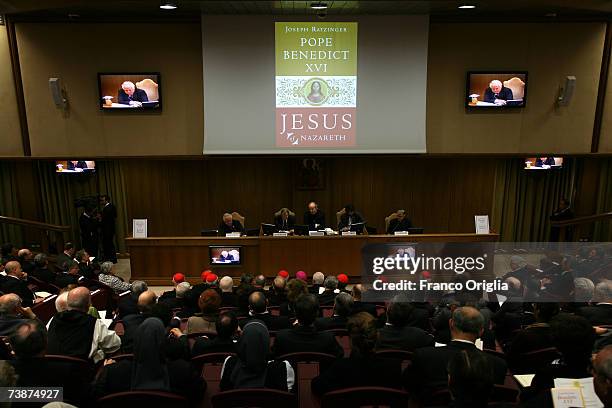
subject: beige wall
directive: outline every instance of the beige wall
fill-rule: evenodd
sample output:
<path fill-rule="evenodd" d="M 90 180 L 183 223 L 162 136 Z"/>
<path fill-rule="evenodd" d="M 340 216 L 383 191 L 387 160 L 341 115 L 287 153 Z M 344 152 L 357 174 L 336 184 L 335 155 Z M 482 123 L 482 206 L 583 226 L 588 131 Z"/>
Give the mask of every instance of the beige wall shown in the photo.
<path fill-rule="evenodd" d="M 24 86 L 31 144 L 33 156 L 102 156 L 201 155 L 203 139 L 202 50 L 199 24 L 59 24 L 21 23 L 16 26 Z M 428 74 L 427 121 L 427 148 L 429 153 L 584 153 L 590 150 L 599 74 L 606 26 L 601 23 L 534 23 L 484 24 L 432 23 L 430 30 Z M 161 71 L 164 109 L 160 115 L 139 115 L 100 111 L 97 104 L 97 71 L 135 71 Z M 465 72 L 471 69 L 513 69 L 529 71 L 528 102 L 526 108 L 502 112 L 466 113 L 464 106 Z M 65 117 L 52 103 L 47 82 L 52 75 L 60 77 L 67 91 L 71 109 Z M 554 101 L 566 75 L 576 75 L 578 84 L 570 107 L 555 108 Z M 608 102 L 601 149 L 612 150 L 612 103 Z M 0 85 L 6 76 L 0 66 Z M 0 42 L 0 59 L 6 55 Z M 130 32 L 147 34 L 130 36 Z"/>
<path fill-rule="evenodd" d="M 429 153 L 523 153 L 530 152 L 581 153 L 590 152 L 598 83 L 606 25 L 598 23 L 449 24 L 435 23 L 430 25 L 427 120 L 427 144 Z M 468 70 L 528 70 L 528 100 L 525 108 L 506 112 L 466 112 L 464 107 L 465 75 Z M 569 107 L 556 108 L 554 103 L 559 88 L 567 75 L 575 75 L 577 79 L 574 97 Z"/>
<path fill-rule="evenodd" d="M 598 152 L 603 153 L 612 153 L 612 66 L 609 65 L 608 72 L 607 88 L 606 90 L 604 108 L 602 120 L 602 126 L 599 144 Z M 612 59 L 610 64 L 612 65 Z"/>
<path fill-rule="evenodd" d="M 0 25 L 0 119 L 0 156 L 23 156 L 23 150 L 22 146 L 18 113 L 16 99 L 8 42 L 6 26 Z"/>
<path fill-rule="evenodd" d="M 199 24 L 39 24 L 21 23 L 16 25 L 32 152 L 32 156 L 54 156 L 187 155 L 202 154 L 203 117 L 201 39 Z M 97 72 L 144 72 L 159 71 L 162 75 L 163 110 L 162 114 L 137 114 L 121 112 L 102 112 L 98 105 Z M 65 87 L 70 105 L 69 113 L 65 115 L 53 105 L 48 86 L 48 77 L 59 77 Z"/>

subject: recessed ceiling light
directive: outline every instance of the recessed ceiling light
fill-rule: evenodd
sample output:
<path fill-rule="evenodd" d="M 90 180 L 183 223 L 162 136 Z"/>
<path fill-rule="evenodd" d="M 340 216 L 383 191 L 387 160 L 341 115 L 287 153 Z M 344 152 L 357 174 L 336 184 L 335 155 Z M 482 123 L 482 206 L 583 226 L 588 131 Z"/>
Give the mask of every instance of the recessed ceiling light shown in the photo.
<path fill-rule="evenodd" d="M 177 8 L 177 5 L 174 3 L 169 2 L 165 2 L 160 5 L 160 9 L 169 10 L 173 10 Z"/>
<path fill-rule="evenodd" d="M 474 5 L 469 5 L 465 4 L 467 5 L 461 5 L 457 7 L 460 9 L 474 9 L 477 7 Z"/>
<path fill-rule="evenodd" d="M 328 6 L 326 3 L 320 2 L 313 2 L 315 3 L 311 3 L 310 8 L 316 10 L 324 10 L 328 8 Z"/>

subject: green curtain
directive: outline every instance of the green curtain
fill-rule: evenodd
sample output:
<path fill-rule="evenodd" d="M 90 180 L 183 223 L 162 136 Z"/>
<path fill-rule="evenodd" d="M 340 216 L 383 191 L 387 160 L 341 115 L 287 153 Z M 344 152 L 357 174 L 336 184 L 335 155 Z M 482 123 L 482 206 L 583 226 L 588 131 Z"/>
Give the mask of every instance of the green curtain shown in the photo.
<path fill-rule="evenodd" d="M 550 224 L 549 217 L 557 206 L 561 197 L 573 199 L 575 188 L 575 182 L 580 163 L 578 159 L 565 159 L 563 169 L 556 171 L 530 171 L 524 170 L 524 161 L 520 159 L 508 159 L 499 161 L 495 171 L 495 180 L 492 209 L 491 223 L 493 230 L 499 233 L 501 241 L 512 242 L 544 242 L 549 240 L 550 232 Z"/>
<path fill-rule="evenodd" d="M 127 213 L 127 196 L 126 185 L 120 161 L 105 161 L 103 162 L 97 162 L 98 187 L 100 194 L 106 194 L 110 196 L 112 203 L 116 206 L 117 210 L 116 232 L 115 239 L 116 249 L 122 253 L 126 253 L 125 237 L 127 236 L 129 229 Z"/>
<path fill-rule="evenodd" d="M 612 212 L 612 158 L 601 159 L 599 179 L 599 184 L 597 192 L 596 210 L 596 214 L 610 212 Z M 608 242 L 612 241 L 612 220 L 607 220 L 594 223 L 593 240 L 597 242 Z"/>
<path fill-rule="evenodd" d="M 116 249 L 120 252 L 125 252 L 125 235 L 127 230 L 127 217 L 125 184 L 120 162 L 96 162 L 96 173 L 92 175 L 55 174 L 55 162 L 36 162 L 38 182 L 40 186 L 41 201 L 43 214 L 43 222 L 71 226 L 71 239 L 80 247 L 80 233 L 78 219 L 84 209 L 75 207 L 75 199 L 87 197 L 96 197 L 101 194 L 108 194 L 117 208 L 118 216 L 116 227 Z"/>
<path fill-rule="evenodd" d="M 16 171 L 14 162 L 8 162 L 0 161 L 0 215 L 5 216 L 20 218 L 21 216 L 20 208 L 18 203 L 17 188 Z M 8 225 L 0 224 L 0 243 L 12 242 L 16 245 L 20 246 L 24 245 L 24 236 L 22 227 L 13 225 Z"/>

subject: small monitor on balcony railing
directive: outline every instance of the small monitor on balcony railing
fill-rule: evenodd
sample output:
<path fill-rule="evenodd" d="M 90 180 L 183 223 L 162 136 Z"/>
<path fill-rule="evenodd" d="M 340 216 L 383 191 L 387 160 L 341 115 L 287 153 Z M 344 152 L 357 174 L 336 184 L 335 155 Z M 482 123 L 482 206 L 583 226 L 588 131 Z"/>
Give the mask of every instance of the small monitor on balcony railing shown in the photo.
<path fill-rule="evenodd" d="M 540 157 L 534 157 L 526 158 L 524 164 L 525 162 L 524 170 L 532 170 L 536 171 L 561 169 L 563 166 L 563 157 L 544 156 Z"/>
<path fill-rule="evenodd" d="M 95 173 L 95 161 L 83 160 L 58 160 L 55 165 L 56 173 L 69 174 L 80 174 Z"/>

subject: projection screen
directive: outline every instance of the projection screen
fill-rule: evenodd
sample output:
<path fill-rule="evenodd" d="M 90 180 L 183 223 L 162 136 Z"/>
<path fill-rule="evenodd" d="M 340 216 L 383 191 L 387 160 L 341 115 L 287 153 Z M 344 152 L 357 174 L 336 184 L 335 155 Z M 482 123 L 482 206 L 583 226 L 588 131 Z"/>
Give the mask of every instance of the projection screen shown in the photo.
<path fill-rule="evenodd" d="M 370 16 L 344 21 L 297 21 L 293 19 L 276 20 L 270 16 L 202 16 L 204 105 L 204 154 L 271 154 L 424 153 L 426 148 L 425 136 L 428 16 Z"/>

